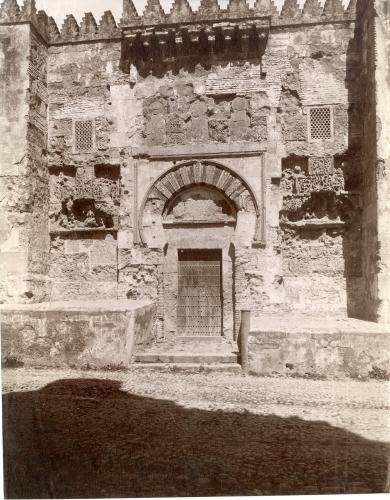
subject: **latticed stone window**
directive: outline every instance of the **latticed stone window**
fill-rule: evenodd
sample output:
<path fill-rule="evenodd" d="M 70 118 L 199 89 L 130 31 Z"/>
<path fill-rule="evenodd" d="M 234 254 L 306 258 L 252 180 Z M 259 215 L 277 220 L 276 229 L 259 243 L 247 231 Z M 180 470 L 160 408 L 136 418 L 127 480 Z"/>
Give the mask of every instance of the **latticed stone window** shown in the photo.
<path fill-rule="evenodd" d="M 94 150 L 94 124 L 93 120 L 76 120 L 74 123 L 74 145 L 75 151 L 80 152 L 88 152 Z"/>
<path fill-rule="evenodd" d="M 313 107 L 309 109 L 309 131 L 311 140 L 328 140 L 333 138 L 333 116 L 331 107 Z"/>

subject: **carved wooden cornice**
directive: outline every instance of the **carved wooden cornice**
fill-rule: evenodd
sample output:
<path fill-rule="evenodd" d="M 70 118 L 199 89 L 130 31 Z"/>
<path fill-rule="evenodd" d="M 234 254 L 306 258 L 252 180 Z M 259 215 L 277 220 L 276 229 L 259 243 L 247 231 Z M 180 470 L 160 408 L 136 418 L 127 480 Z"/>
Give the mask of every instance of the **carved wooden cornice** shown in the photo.
<path fill-rule="evenodd" d="M 223 58 L 227 54 L 231 56 L 235 54 L 245 54 L 251 57 L 262 57 L 266 47 L 270 26 L 270 19 L 266 17 L 254 17 L 249 20 L 244 19 L 200 22 L 196 21 L 189 23 L 166 24 L 162 26 L 146 26 L 141 30 L 137 27 L 122 27 L 125 42 L 128 47 L 128 59 L 135 64 L 145 61 L 159 62 L 189 57 L 201 58 L 213 56 Z"/>

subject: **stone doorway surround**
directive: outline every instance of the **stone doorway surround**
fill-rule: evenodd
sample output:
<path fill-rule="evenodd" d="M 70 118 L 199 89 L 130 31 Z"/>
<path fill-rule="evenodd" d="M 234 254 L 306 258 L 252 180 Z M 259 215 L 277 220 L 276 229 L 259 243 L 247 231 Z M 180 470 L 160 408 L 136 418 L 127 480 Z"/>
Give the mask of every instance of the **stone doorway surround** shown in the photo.
<path fill-rule="evenodd" d="M 161 301 L 164 305 L 163 318 L 164 337 L 172 339 L 179 336 L 176 313 L 178 290 L 178 250 L 183 249 L 222 249 L 223 315 L 223 324 L 222 335 L 228 342 L 236 339 L 238 332 L 237 314 L 241 307 L 238 299 L 240 292 L 234 269 L 235 258 L 240 249 L 263 243 L 264 225 L 263 211 L 259 201 L 262 185 L 256 192 L 244 178 L 231 168 L 213 160 L 193 159 L 176 165 L 163 171 L 161 175 L 152 182 L 141 204 L 138 223 L 140 243 L 151 249 L 160 249 L 164 256 L 161 272 L 163 284 Z M 263 168 L 262 161 L 257 161 L 257 178 L 262 179 Z"/>

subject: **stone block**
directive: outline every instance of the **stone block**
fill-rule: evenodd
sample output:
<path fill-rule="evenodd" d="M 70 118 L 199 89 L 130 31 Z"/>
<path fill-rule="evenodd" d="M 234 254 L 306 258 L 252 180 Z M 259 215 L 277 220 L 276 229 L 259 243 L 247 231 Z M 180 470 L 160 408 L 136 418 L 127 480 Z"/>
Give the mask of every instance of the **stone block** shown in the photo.
<path fill-rule="evenodd" d="M 384 373 L 389 372 L 390 364 L 388 331 L 390 331 L 390 325 L 386 328 L 363 321 L 343 319 L 339 321 L 325 317 L 318 322 L 318 316 L 311 321 L 309 317 L 296 316 L 289 314 L 289 324 L 283 322 L 282 317 L 266 316 L 255 320 L 249 339 L 249 349 L 250 369 L 251 373 L 262 375 L 273 373 L 319 377 L 325 377 L 331 379 L 339 377 L 367 377 L 375 368 L 380 366 Z M 273 339 L 278 332 L 278 341 Z"/>
<path fill-rule="evenodd" d="M 125 368 L 130 366 L 133 361 L 134 347 L 145 345 L 151 342 L 155 306 L 148 301 L 122 301 L 77 302 L 57 303 L 43 303 L 24 307 L 19 305 L 1 307 L 2 351 L 2 364 L 16 362 L 25 367 L 61 367 L 84 368 Z"/>

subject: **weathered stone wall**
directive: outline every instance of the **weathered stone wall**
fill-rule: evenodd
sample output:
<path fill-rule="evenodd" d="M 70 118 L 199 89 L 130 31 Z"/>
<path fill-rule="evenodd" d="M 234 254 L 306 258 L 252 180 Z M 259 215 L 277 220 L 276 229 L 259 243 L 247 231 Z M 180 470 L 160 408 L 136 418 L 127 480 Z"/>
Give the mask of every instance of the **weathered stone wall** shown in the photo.
<path fill-rule="evenodd" d="M 33 27 L 28 24 L 1 26 L 1 106 L 2 111 L 0 137 L 1 159 L 1 221 L 1 296 L 0 300 L 10 302 L 41 301 L 48 297 L 47 281 L 49 248 L 47 215 L 49 190 L 47 168 L 47 47 Z"/>
<path fill-rule="evenodd" d="M 361 144 L 363 172 L 363 223 L 362 227 L 364 291 L 364 307 L 367 318 L 384 322 L 389 321 L 389 299 L 390 293 L 389 270 L 389 230 L 388 225 L 389 213 L 388 209 L 389 189 L 388 170 L 390 146 L 387 132 L 389 125 L 388 113 L 390 94 L 390 81 L 388 72 L 389 48 L 389 8 L 386 2 L 378 1 L 361 2 L 357 3 L 357 20 L 356 39 L 358 44 L 360 57 L 360 73 L 358 77 L 358 87 L 361 94 L 360 109 L 363 125 L 363 131 Z"/>
<path fill-rule="evenodd" d="M 144 78 L 142 73 L 135 78 L 134 95 L 143 105 L 135 109 L 134 124 L 144 124 L 142 135 L 136 134 L 136 154 L 149 156 L 154 161 L 136 160 L 140 186 L 150 186 L 163 170 L 174 166 L 176 158 L 206 155 L 228 166 L 249 181 L 260 201 L 263 195 L 261 181 L 261 162 L 255 158 L 245 158 L 245 149 L 264 151 L 265 178 L 266 248 L 253 248 L 250 241 L 235 252 L 235 298 L 257 310 L 301 309 L 320 312 L 331 309 L 336 314 L 360 314 L 361 278 L 360 207 L 358 194 L 360 161 L 352 150 L 358 141 L 359 131 L 354 129 L 349 76 L 348 69 L 356 63 L 352 42 L 354 23 L 271 31 L 261 69 L 258 64 L 231 62 L 222 65 L 217 63 L 207 70 L 200 65 L 192 68 L 185 67 L 174 77 L 170 72 Z M 333 140 L 310 141 L 308 134 L 308 112 L 311 105 L 330 105 L 333 116 Z M 303 163 L 307 166 L 301 172 L 304 191 L 298 194 L 289 183 L 292 170 Z M 119 287 L 126 291 L 126 277 Z M 140 195 L 135 205 L 141 206 Z M 156 272 L 160 264 L 154 263 Z"/>
<path fill-rule="evenodd" d="M 261 375 L 280 375 L 318 377 L 331 379 L 337 377 L 353 377 L 358 378 L 369 377 L 386 379 L 390 374 L 389 335 L 389 327 L 358 320 L 342 320 L 336 321 L 330 316 L 319 323 L 316 317 L 308 321 L 308 317 L 298 317 L 290 316 L 288 321 L 281 322 L 281 318 L 262 318 L 255 323 L 249 337 L 249 369 L 252 374 Z"/>
<path fill-rule="evenodd" d="M 287 301 L 294 304 L 294 308 L 309 311 L 331 309 L 336 314 L 358 315 L 361 284 L 359 195 L 359 176 L 360 162 L 353 150 L 358 139 L 358 132 L 354 127 L 354 113 L 351 88 L 350 73 L 355 64 L 352 40 L 353 26 L 338 25 L 333 27 L 321 26 L 280 34 L 270 41 L 274 56 L 286 49 L 285 65 L 280 75 L 281 81 L 275 127 L 283 157 L 274 159 L 281 164 L 282 172 L 280 190 L 282 205 L 279 219 L 281 234 L 280 246 L 283 257 L 283 268 L 282 273 Z M 333 138 L 329 140 L 310 140 L 308 115 L 313 106 L 329 105 L 333 114 Z"/>
<path fill-rule="evenodd" d="M 389 110 L 390 106 L 390 6 L 386 0 L 377 0 L 375 4 L 377 16 L 375 20 L 376 28 L 376 87 L 377 105 L 376 109 L 377 119 L 377 162 L 376 167 L 378 187 L 378 224 L 380 259 L 378 282 L 379 296 L 379 305 L 377 315 L 379 321 L 390 322 L 390 230 L 389 226 L 390 212 L 390 140 L 389 136 L 390 122 Z"/>
<path fill-rule="evenodd" d="M 156 222 L 157 198 L 145 204 L 145 196 L 163 173 L 185 161 L 208 161 L 232 172 L 222 191 L 240 190 L 244 183 L 257 208 L 253 213 L 238 205 L 235 227 L 225 248 L 231 248 L 233 307 L 250 306 L 255 312 L 296 310 L 376 318 L 387 315 L 386 286 L 387 231 L 385 201 L 388 194 L 385 177 L 388 145 L 375 121 L 386 105 L 380 106 L 378 95 L 387 96 L 388 84 L 385 73 L 376 74 L 374 62 L 387 59 L 387 6 L 378 0 L 374 10 L 358 2 L 358 22 L 355 28 L 353 1 L 346 12 L 338 1 L 327 1 L 323 12 L 315 2 L 307 2 L 302 14 L 294 2 L 285 4 L 280 17 L 272 7 L 256 4 L 253 13 L 241 5 L 229 4 L 226 13 L 203 12 L 204 5 L 197 16 L 236 16 L 244 8 L 244 17 L 256 16 L 262 39 L 258 39 L 254 26 L 235 27 L 224 41 L 220 30 L 210 39 L 201 28 L 198 35 L 181 39 L 182 47 L 174 48 L 171 33 L 164 39 L 168 46 L 161 52 L 154 34 L 145 46 L 141 35 L 131 38 L 131 26 L 185 19 L 191 12 L 177 13 L 179 2 L 168 17 L 159 10 L 139 18 L 129 2 L 125 2 L 123 35 L 109 12 L 97 23 L 88 13 L 79 28 L 73 16 L 67 16 L 60 33 L 51 18 L 34 10 L 28 1 L 20 13 L 13 1 L 5 2 L 0 14 L 3 21 L 30 19 L 30 24 L 2 26 L 6 76 L 15 75 L 11 95 L 15 105 L 7 111 L 4 128 L 13 120 L 24 133 L 15 135 L 15 148 L 4 157 L 6 182 L 17 181 L 19 188 L 4 198 L 9 227 L 5 228 L 4 256 L 21 256 L 17 269 L 7 264 L 8 283 L 30 283 L 16 293 L 29 300 L 99 297 L 148 297 L 157 302 L 159 328 L 162 333 L 168 291 L 172 291 L 163 271 L 174 264 L 166 244 L 185 239 L 188 248 L 192 243 L 175 229 Z M 318 120 L 329 121 L 329 138 L 315 138 L 312 116 L 313 107 L 319 108 Z M 27 195 L 35 199 L 21 209 L 14 196 Z M 193 243 L 203 248 L 209 245 L 207 231 Z M 385 127 L 388 119 L 383 112 L 379 122 Z M 205 182 L 213 170 L 206 165 Z M 214 186 L 218 189 L 224 184 L 220 179 Z M 177 190 L 173 177 L 172 197 Z M 47 263 L 50 240 L 50 271 Z M 28 67 L 22 54 L 29 54 Z M 265 8 L 271 17 L 265 22 Z M 361 100 L 362 88 L 368 89 Z"/>
<path fill-rule="evenodd" d="M 48 125 L 47 60 L 48 50 L 46 44 L 32 27 L 29 63 L 29 89 L 28 93 L 29 109 L 27 135 L 28 150 L 27 155 L 29 161 L 30 171 L 28 175 L 31 185 L 31 208 L 30 229 L 28 245 L 28 274 L 31 285 L 32 300 L 37 303 L 49 298 L 50 288 L 48 281 L 49 267 L 49 253 L 50 249 L 49 238 L 49 179 L 47 155 Z"/>
<path fill-rule="evenodd" d="M 142 205 L 147 191 L 162 173 L 185 159 L 206 157 L 230 168 L 249 183 L 259 205 L 265 207 L 264 244 L 253 246 L 253 237 L 243 229 L 244 240 L 234 251 L 234 293 L 237 304 L 249 304 L 255 310 L 307 310 L 319 312 L 331 309 L 337 314 L 359 314 L 361 293 L 360 210 L 358 195 L 360 160 L 353 150 L 360 134 L 354 125 L 350 71 L 357 62 L 353 43 L 354 23 L 344 23 L 271 29 L 262 63 L 242 60 L 213 61 L 210 66 L 198 64 L 172 68 L 168 66 L 148 74 L 132 66 L 129 75 L 123 72 L 123 48 L 118 40 L 52 46 L 49 50 L 49 157 L 51 180 L 51 262 L 52 298 L 71 298 L 99 294 L 109 297 L 146 297 L 157 301 L 159 324 L 163 324 L 168 285 L 163 276 L 166 259 L 163 248 L 145 248 L 139 234 Z M 309 107 L 326 105 L 331 108 L 333 134 L 330 140 L 309 140 Z M 74 144 L 74 121 L 87 118 L 94 122 L 95 144 L 92 152 L 76 152 Z M 96 176 L 99 165 L 104 173 Z"/>
<path fill-rule="evenodd" d="M 153 339 L 153 325 L 155 305 L 144 301 L 106 301 L 77 303 L 71 301 L 64 303 L 44 303 L 27 306 L 1 306 L 2 363 L 6 366 L 46 367 L 101 368 L 124 368 L 129 367 L 137 350 L 150 344 Z"/>
<path fill-rule="evenodd" d="M 50 201 L 51 264 L 52 299 L 101 298 L 117 297 L 117 235 L 119 220 L 120 192 L 120 169 L 125 165 L 117 136 L 117 110 L 113 108 L 111 88 L 117 89 L 124 77 L 118 70 L 120 55 L 120 44 L 113 41 L 49 47 L 49 97 L 50 101 L 49 118 L 49 153 L 51 194 Z M 92 147 L 86 150 L 77 150 L 75 140 L 75 121 L 92 121 Z"/>

